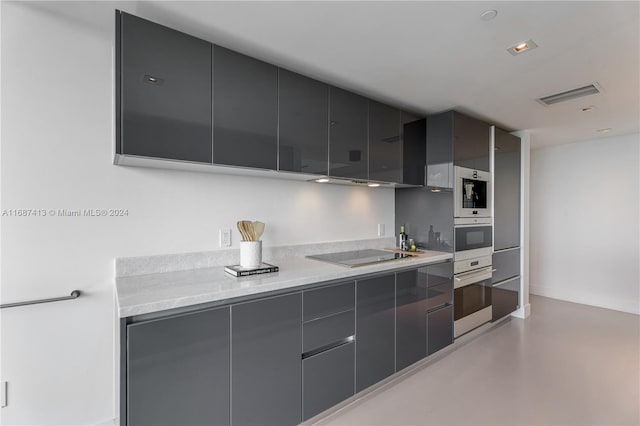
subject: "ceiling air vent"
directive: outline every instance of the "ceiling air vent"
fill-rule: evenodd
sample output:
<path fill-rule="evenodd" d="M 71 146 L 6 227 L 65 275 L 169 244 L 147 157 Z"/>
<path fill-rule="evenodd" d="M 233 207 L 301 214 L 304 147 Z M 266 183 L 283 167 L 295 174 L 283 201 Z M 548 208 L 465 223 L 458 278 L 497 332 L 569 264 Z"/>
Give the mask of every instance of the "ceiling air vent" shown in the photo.
<path fill-rule="evenodd" d="M 551 105 L 562 102 L 571 100 L 602 92 L 598 83 L 594 83 L 582 87 L 547 96 L 538 99 L 539 102 L 545 105 Z"/>

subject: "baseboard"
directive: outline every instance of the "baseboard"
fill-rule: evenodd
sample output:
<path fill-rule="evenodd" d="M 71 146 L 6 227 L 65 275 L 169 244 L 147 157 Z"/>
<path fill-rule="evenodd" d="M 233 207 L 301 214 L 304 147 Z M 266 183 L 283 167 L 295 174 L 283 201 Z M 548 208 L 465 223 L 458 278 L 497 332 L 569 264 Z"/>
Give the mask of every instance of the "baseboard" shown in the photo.
<path fill-rule="evenodd" d="M 525 319 L 530 316 L 531 312 L 531 306 L 530 304 L 526 304 L 525 306 L 520 308 L 512 313 L 511 312 L 511 316 L 522 319 Z"/>
<path fill-rule="evenodd" d="M 530 293 L 536 295 L 577 303 L 619 311 L 633 314 L 640 315 L 640 302 L 637 300 L 629 300 L 607 297 L 601 295 L 547 286 L 530 284 L 529 289 Z"/>

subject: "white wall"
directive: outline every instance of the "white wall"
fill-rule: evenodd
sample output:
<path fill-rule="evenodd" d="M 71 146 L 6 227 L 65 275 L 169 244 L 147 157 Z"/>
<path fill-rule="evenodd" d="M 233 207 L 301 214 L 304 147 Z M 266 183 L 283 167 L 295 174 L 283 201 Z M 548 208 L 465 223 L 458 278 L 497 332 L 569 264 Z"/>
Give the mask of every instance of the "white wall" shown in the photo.
<path fill-rule="evenodd" d="M 530 205 L 531 227 L 531 293 L 571 301 L 629 312 L 640 313 L 640 254 L 639 249 L 640 195 L 640 134 L 631 134 L 540 149 L 531 151 L 531 194 Z"/>
<path fill-rule="evenodd" d="M 28 299 L 64 295 L 77 288 L 86 293 L 79 300 L 1 310 L 1 380 L 9 381 L 9 406 L 0 410 L 2 424 L 93 424 L 108 421 L 114 416 L 114 341 L 113 258 L 118 257 L 217 249 L 218 228 L 233 228 L 237 219 L 263 220 L 266 224 L 265 246 L 377 237 L 377 223 L 386 223 L 387 235 L 394 234 L 394 190 L 363 188 L 163 170 L 125 168 L 112 165 L 113 147 L 113 4 L 38 4 L 1 2 L 2 96 L 1 209 L 121 208 L 130 211 L 128 217 L 2 217 L 2 256 L 1 287 L 3 303 Z"/>

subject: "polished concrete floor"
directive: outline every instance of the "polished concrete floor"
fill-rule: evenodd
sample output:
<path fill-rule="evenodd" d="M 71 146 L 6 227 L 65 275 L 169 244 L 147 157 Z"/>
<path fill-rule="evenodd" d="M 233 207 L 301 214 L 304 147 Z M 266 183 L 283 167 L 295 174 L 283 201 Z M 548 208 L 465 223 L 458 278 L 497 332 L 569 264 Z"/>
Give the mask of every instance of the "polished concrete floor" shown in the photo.
<path fill-rule="evenodd" d="M 531 296 L 531 316 L 525 320 L 511 318 L 480 335 L 458 343 L 454 349 L 444 357 L 426 363 L 415 371 L 388 384 L 324 418 L 313 420 L 322 425 L 608 425 L 640 425 L 640 316 L 540 297 Z"/>

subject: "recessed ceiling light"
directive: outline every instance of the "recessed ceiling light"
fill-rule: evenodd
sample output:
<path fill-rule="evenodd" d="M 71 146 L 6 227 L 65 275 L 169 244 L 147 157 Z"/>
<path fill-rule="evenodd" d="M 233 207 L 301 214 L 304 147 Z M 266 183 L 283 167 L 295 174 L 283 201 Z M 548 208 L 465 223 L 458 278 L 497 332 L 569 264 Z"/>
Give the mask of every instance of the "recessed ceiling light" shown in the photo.
<path fill-rule="evenodd" d="M 612 130 L 610 129 L 612 128 L 605 128 L 597 130 L 598 133 L 607 133 Z"/>
<path fill-rule="evenodd" d="M 514 56 L 527 51 L 534 49 L 539 46 L 531 39 L 525 41 L 518 43 L 511 47 L 507 49 L 508 52 Z"/>
<path fill-rule="evenodd" d="M 379 187 L 380 185 L 380 183 L 368 183 L 368 186 L 371 187 Z"/>
<path fill-rule="evenodd" d="M 594 110 L 595 108 L 595 106 L 589 106 L 581 108 L 581 111 L 584 112 L 589 112 Z"/>
<path fill-rule="evenodd" d="M 329 182 L 329 179 L 327 178 L 319 178 L 321 179 L 316 179 L 315 182 L 320 183 L 325 183 Z"/>
<path fill-rule="evenodd" d="M 480 15 L 481 19 L 485 21 L 489 21 L 493 19 L 497 16 L 498 13 L 497 10 L 487 10 Z"/>
<path fill-rule="evenodd" d="M 432 192 L 436 193 L 441 192 L 441 189 L 436 188 L 432 188 L 431 191 Z"/>

